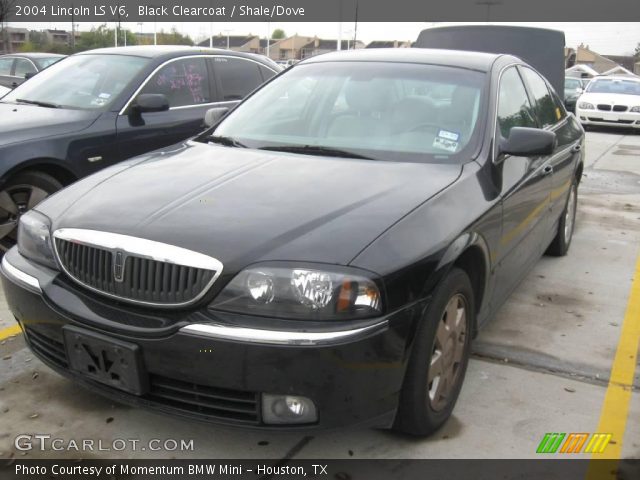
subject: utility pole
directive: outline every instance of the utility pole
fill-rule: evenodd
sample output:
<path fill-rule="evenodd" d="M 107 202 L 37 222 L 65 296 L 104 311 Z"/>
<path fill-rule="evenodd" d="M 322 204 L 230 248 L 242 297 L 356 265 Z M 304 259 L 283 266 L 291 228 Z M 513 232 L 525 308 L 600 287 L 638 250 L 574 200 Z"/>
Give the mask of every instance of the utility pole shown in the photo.
<path fill-rule="evenodd" d="M 227 35 L 227 39 L 226 48 L 228 51 L 230 48 L 230 35 L 228 34 L 234 30 L 228 29 L 227 30 L 223 30 L 225 31 Z"/>
<path fill-rule="evenodd" d="M 71 19 L 72 21 L 72 37 L 71 41 L 72 47 L 72 52 L 75 53 L 75 46 L 76 48 L 75 39 L 75 21 L 74 8 L 73 3 L 71 7 L 72 9 Z"/>
<path fill-rule="evenodd" d="M 357 38 L 358 18 L 358 10 L 359 4 L 358 0 L 356 0 L 355 19 L 354 33 L 353 42 L 353 47 L 355 50 L 356 46 Z"/>
<path fill-rule="evenodd" d="M 270 22 L 267 22 L 267 29 L 266 48 L 266 55 L 269 59 L 270 57 L 270 39 L 271 35 L 270 26 Z"/>

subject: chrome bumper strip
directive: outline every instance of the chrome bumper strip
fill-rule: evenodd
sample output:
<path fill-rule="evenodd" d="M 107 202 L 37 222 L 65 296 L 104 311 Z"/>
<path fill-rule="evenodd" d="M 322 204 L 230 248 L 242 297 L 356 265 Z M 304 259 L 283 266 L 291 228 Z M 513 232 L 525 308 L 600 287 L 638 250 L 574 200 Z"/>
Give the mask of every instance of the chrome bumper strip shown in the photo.
<path fill-rule="evenodd" d="M 42 291 L 38 279 L 20 270 L 11 264 L 7 259 L 5 254 L 2 259 L 2 271 L 8 279 L 20 286 L 37 293 L 42 293 Z"/>
<path fill-rule="evenodd" d="M 354 341 L 376 332 L 384 330 L 388 325 L 388 321 L 384 320 L 378 323 L 364 327 L 348 330 L 324 332 L 313 332 L 268 330 L 212 324 L 194 324 L 183 327 L 180 332 L 218 339 L 263 344 L 301 346 L 330 345 L 350 341 Z"/>

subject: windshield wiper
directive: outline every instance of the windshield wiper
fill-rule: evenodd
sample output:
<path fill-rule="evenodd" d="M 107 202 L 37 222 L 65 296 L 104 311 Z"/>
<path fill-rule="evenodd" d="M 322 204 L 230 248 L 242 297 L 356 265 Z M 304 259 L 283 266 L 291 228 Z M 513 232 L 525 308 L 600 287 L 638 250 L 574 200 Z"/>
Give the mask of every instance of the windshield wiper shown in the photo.
<path fill-rule="evenodd" d="M 205 140 L 215 143 L 231 147 L 246 148 L 248 147 L 237 140 L 231 137 L 225 136 L 221 136 L 211 135 L 206 137 L 205 136 Z"/>
<path fill-rule="evenodd" d="M 372 160 L 372 158 L 346 150 L 312 145 L 277 145 L 275 146 L 269 146 L 260 148 L 261 150 L 276 151 L 314 155 L 348 158 Z"/>
<path fill-rule="evenodd" d="M 23 99 L 16 99 L 16 101 L 22 103 L 35 105 L 48 108 L 61 108 L 61 106 L 60 105 L 48 102 L 31 100 Z"/>

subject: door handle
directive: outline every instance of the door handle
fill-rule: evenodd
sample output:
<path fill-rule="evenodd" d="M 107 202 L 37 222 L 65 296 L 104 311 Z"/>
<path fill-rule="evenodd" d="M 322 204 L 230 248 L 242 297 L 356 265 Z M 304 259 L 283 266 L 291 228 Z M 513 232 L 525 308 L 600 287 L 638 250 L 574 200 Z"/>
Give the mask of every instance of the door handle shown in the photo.
<path fill-rule="evenodd" d="M 543 175 L 548 175 L 552 173 L 553 173 L 553 166 L 549 165 L 545 165 L 543 169 Z"/>

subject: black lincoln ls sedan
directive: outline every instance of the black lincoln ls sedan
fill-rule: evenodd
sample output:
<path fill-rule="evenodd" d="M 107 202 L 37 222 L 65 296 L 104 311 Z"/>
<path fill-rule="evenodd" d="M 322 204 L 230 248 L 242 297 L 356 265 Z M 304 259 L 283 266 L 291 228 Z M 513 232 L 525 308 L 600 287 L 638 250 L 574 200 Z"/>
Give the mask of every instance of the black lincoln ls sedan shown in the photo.
<path fill-rule="evenodd" d="M 87 51 L 69 57 L 56 63 L 4 96 L 0 100 L 0 252 L 15 245 L 16 227 L 20 216 L 47 196 L 78 179 L 125 159 L 185 140 L 205 130 L 204 115 L 212 107 L 232 107 L 249 93 L 282 69 L 264 56 L 219 50 L 179 46 L 136 46 Z"/>
<path fill-rule="evenodd" d="M 21 217 L 18 244 L 2 258 L 3 282 L 8 302 L 34 353 L 55 370 L 113 399 L 170 413 L 220 423 L 272 429 L 372 425 L 423 436 L 434 431 L 450 416 L 463 383 L 472 339 L 543 253 L 566 255 L 572 239 L 579 182 L 583 166 L 584 131 L 543 77 L 519 59 L 508 55 L 418 49 L 333 52 L 306 60 L 265 84 L 198 138 L 109 167 L 52 196 Z"/>

